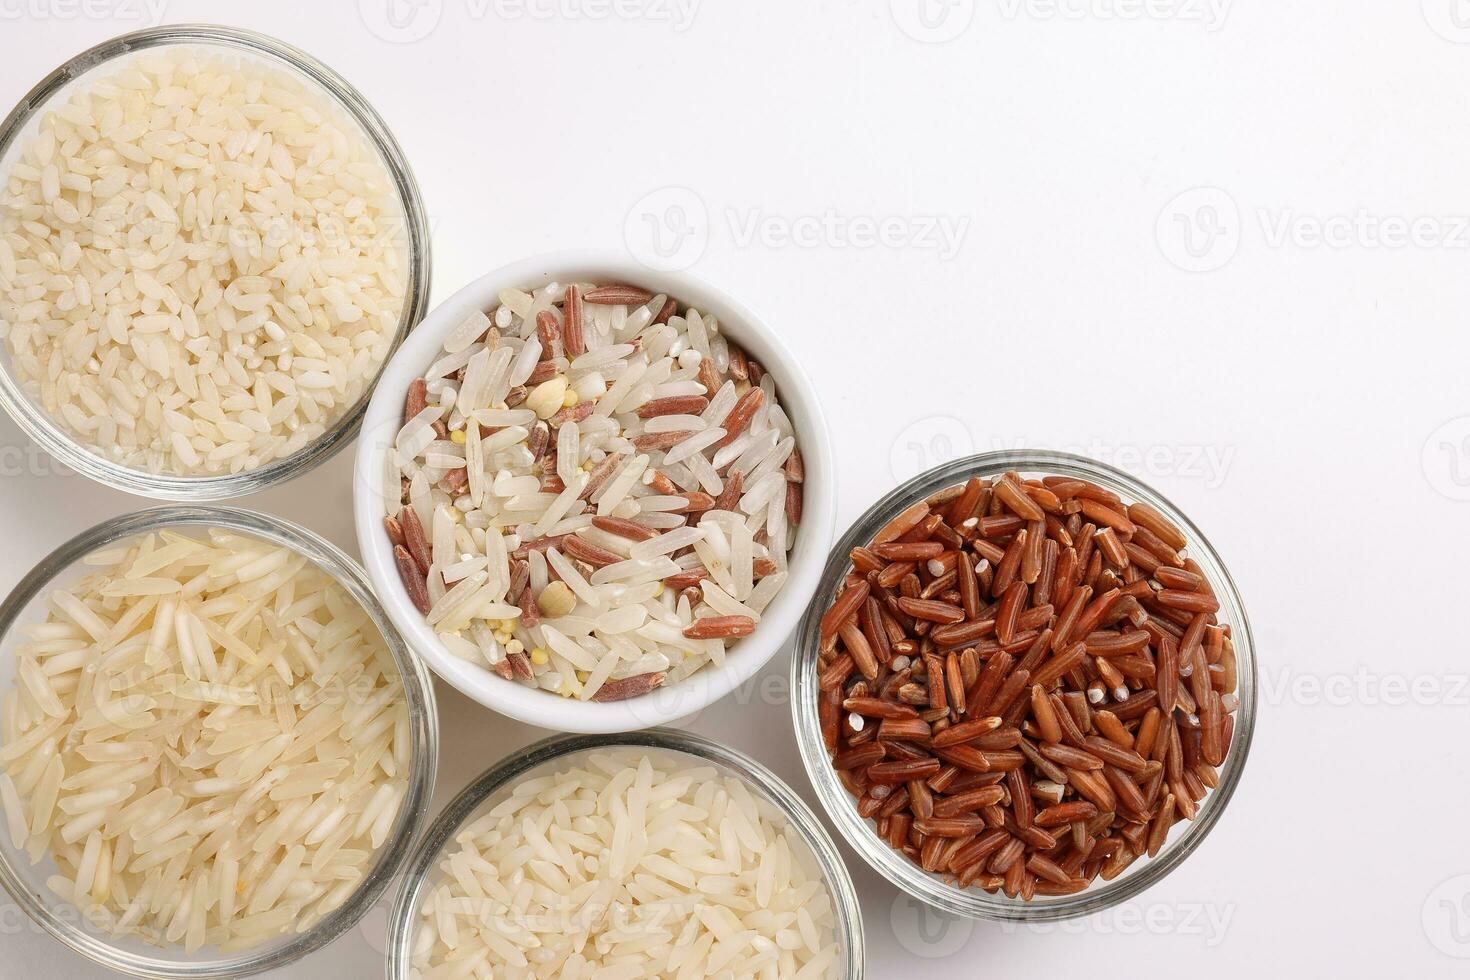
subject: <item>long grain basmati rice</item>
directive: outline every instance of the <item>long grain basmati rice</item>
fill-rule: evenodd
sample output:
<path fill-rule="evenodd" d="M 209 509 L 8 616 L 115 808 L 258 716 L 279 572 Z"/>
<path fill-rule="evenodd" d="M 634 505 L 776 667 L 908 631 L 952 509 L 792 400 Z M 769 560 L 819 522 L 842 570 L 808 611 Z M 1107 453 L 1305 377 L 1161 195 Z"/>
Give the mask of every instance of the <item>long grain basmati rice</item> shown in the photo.
<path fill-rule="evenodd" d="M 659 749 L 620 747 L 563 759 L 519 781 L 456 834 L 439 859 L 419 906 L 413 948 L 413 977 L 496 976 L 566 980 L 720 977 L 736 980 L 816 980 L 840 975 L 833 901 L 809 848 L 778 808 L 739 779 L 685 754 Z"/>
<path fill-rule="evenodd" d="M 163 530 L 89 557 L 90 575 L 48 596 L 46 621 L 18 627 L 17 677 L 0 717 L 0 802 L 8 835 L 35 862 L 49 856 L 56 868 L 54 891 L 107 931 L 194 951 L 206 943 L 230 952 L 309 927 L 346 899 L 385 841 L 404 797 L 409 759 L 407 705 L 397 666 L 368 614 L 339 584 L 309 561 L 280 546 L 231 531 L 215 530 L 203 536 Z"/>

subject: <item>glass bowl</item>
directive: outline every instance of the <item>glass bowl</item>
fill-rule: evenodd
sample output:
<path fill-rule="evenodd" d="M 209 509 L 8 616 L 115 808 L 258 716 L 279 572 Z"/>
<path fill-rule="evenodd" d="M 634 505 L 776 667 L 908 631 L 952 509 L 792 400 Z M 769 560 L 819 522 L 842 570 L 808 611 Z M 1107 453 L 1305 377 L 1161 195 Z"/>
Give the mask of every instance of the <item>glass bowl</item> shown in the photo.
<path fill-rule="evenodd" d="M 644 747 L 691 756 L 691 760 L 739 778 L 748 788 L 775 806 L 807 845 L 832 897 L 841 978 L 859 980 L 864 976 L 864 940 L 859 903 L 850 877 L 829 836 L 799 797 L 768 769 L 741 753 L 703 737 L 682 731 L 659 728 L 623 735 L 558 736 L 536 743 L 488 769 L 449 803 L 420 840 L 390 913 L 386 974 L 389 980 L 406 980 L 415 975 L 411 963 L 420 904 L 430 885 L 435 884 L 439 857 L 463 827 L 506 798 L 518 782 L 539 772 L 596 751 L 620 747 Z"/>
<path fill-rule="evenodd" d="M 121 35 L 74 56 L 41 80 L 0 123 L 0 175 L 6 174 L 48 110 L 66 103 L 80 82 L 117 68 L 137 52 L 166 47 L 185 47 L 221 51 L 287 70 L 326 95 L 363 133 L 385 167 L 397 192 L 400 229 L 393 233 L 404 241 L 404 305 L 392 343 L 378 370 L 379 375 L 398 345 L 427 310 L 430 283 L 429 232 L 419 188 L 403 153 L 380 116 L 346 80 L 305 52 L 257 32 L 223 26 L 187 24 L 151 28 Z M 202 476 L 173 475 L 122 465 L 83 445 L 25 392 L 11 374 L 8 344 L 0 340 L 0 403 L 30 438 L 70 468 L 115 489 L 161 500 L 196 502 L 236 497 L 299 476 L 325 461 L 352 441 L 359 428 L 374 387 L 371 383 L 318 438 L 292 454 L 239 473 Z"/>
<path fill-rule="evenodd" d="M 48 856 L 33 866 L 26 854 L 13 846 L 8 833 L 0 833 L 0 885 L 37 926 L 79 954 L 113 970 L 148 978 L 233 978 L 287 965 L 337 938 L 361 919 L 408 860 L 414 838 L 426 819 L 437 767 L 438 727 L 431 677 L 395 633 L 360 568 L 338 548 L 303 528 L 274 517 L 240 509 L 178 505 L 142 511 L 107 521 L 76 537 L 46 557 L 20 581 L 0 605 L 0 695 L 16 684 L 15 626 L 43 619 L 47 594 L 93 571 L 81 560 L 109 544 L 168 528 L 225 528 L 280 545 L 306 557 L 334 579 L 370 615 L 399 669 L 409 710 L 411 751 L 407 790 L 397 818 L 371 869 L 348 899 L 305 932 L 283 935 L 241 953 L 223 953 L 210 945 L 186 956 L 181 946 L 161 948 L 137 940 L 116 938 L 89 923 L 84 911 L 52 894 L 45 882 L 56 866 Z"/>
<path fill-rule="evenodd" d="M 1225 809 L 1241 777 L 1251 743 L 1256 713 L 1256 668 L 1250 629 L 1242 600 L 1224 564 L 1202 533 L 1180 510 L 1147 485 L 1120 470 L 1082 456 L 1050 451 L 1010 451 L 985 453 L 959 459 L 927 471 L 889 492 L 867 510 L 837 542 L 824 571 L 822 581 L 798 629 L 792 666 L 793 718 L 799 751 L 822 804 L 847 840 L 878 873 L 915 898 L 954 915 L 1004 921 L 1041 921 L 1067 919 L 1106 909 L 1136 896 L 1168 874 L 1200 846 Z M 1149 503 L 1175 524 L 1187 539 L 1186 552 L 1199 566 L 1220 603 L 1219 620 L 1230 625 L 1237 664 L 1238 706 L 1233 737 L 1217 786 L 1200 801 L 1196 819 L 1177 824 L 1155 858 L 1139 858 L 1111 882 L 1098 879 L 1081 892 L 1064 896 L 1036 896 L 1028 902 L 974 887 L 965 889 L 924 870 L 877 835 L 873 822 L 858 815 L 855 799 L 839 779 L 823 744 L 818 715 L 819 620 L 850 568 L 850 550 L 867 544 L 896 513 L 936 492 L 975 477 L 995 477 L 1012 470 L 1024 477 L 1043 474 L 1074 477 L 1094 482 L 1129 501 Z"/>

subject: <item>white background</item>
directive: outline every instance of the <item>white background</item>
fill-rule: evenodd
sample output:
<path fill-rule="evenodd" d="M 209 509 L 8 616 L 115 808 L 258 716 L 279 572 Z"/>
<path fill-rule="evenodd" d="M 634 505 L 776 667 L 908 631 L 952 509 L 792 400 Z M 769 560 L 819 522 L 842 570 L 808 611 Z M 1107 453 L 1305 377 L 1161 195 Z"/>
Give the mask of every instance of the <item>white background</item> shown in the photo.
<path fill-rule="evenodd" d="M 335 66 L 381 110 L 415 167 L 434 226 L 435 299 L 505 261 L 565 246 L 629 247 L 649 257 L 656 227 L 669 254 L 760 310 L 804 362 L 824 399 L 840 473 L 840 526 L 902 477 L 961 452 L 1027 445 L 1080 449 L 1133 470 L 1171 497 L 1207 531 L 1238 580 L 1253 618 L 1264 687 L 1255 747 L 1236 800 L 1203 848 L 1163 883 L 1121 910 L 1061 927 L 1020 928 L 926 917 L 844 848 L 862 896 L 872 977 L 922 970 L 927 980 L 1079 971 L 1095 978 L 1177 975 L 1463 976 L 1470 963 L 1465 562 L 1470 545 L 1469 182 L 1470 5 L 1453 0 L 1213 0 L 1061 0 L 951 0 L 702 0 L 422 0 L 391 26 L 384 0 L 218 4 L 158 0 L 164 21 L 221 21 L 273 33 Z M 144 504 L 63 474 L 0 420 L 0 589 L 76 531 Z M 67 55 L 154 19 L 138 0 L 0 0 L 0 102 L 11 103 Z M 692 726 L 754 754 L 812 799 L 790 735 L 783 651 L 756 686 L 705 712 Z M 441 802 L 487 765 L 543 734 L 496 717 L 442 685 Z M 349 456 L 243 503 L 297 519 L 351 550 Z M 0 977 L 92 978 L 103 974 L 17 921 L 11 908 L 0 939 Z M 358 931 L 279 977 L 380 976 L 381 909 Z M 863 224 L 888 220 L 887 243 L 870 244 Z M 962 232 L 948 248 L 931 226 Z"/>

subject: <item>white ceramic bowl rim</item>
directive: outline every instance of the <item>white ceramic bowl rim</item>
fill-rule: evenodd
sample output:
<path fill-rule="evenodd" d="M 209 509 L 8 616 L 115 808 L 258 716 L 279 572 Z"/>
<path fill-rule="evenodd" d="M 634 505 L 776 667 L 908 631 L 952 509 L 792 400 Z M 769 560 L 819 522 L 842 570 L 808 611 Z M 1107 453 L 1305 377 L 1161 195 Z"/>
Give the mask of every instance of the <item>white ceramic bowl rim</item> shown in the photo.
<path fill-rule="evenodd" d="M 355 463 L 354 515 L 363 563 L 387 611 L 408 644 L 439 676 L 479 703 L 517 720 L 560 731 L 594 734 L 630 731 L 673 722 L 704 709 L 753 677 L 792 634 L 819 579 L 834 530 L 835 500 L 831 451 L 818 397 L 804 370 L 772 330 L 752 311 L 710 284 L 685 272 L 655 271 L 616 251 L 557 252 L 512 263 L 481 276 L 432 310 L 406 340 L 384 370 L 365 417 Z M 400 426 L 404 392 L 438 354 L 444 335 L 472 311 L 492 309 L 502 288 L 528 288 L 572 280 L 626 282 L 671 295 L 681 303 L 715 313 L 720 323 L 775 379 L 780 397 L 795 427 L 806 470 L 803 517 L 789 560 L 790 577 L 766 611 L 755 633 L 735 645 L 723 666 L 708 665 L 682 681 L 640 698 L 614 703 L 581 702 L 507 681 L 450 653 L 406 597 L 383 527 L 384 454 Z"/>

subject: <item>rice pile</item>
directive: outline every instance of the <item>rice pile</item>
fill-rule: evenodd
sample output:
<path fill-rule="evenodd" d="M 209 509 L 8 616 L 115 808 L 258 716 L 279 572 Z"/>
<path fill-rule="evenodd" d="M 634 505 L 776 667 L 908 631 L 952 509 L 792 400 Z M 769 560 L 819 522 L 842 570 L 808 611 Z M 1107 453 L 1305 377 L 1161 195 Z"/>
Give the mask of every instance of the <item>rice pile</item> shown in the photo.
<path fill-rule="evenodd" d="M 408 594 L 452 652 L 509 678 L 566 696 L 600 701 L 625 700 L 687 676 L 707 663 L 723 664 L 730 642 L 753 631 L 787 577 L 786 560 L 801 514 L 804 473 L 791 422 L 778 402 L 773 379 L 722 334 L 716 318 L 633 286 L 552 283 L 534 292 L 506 289 L 490 315 L 476 311 L 447 336 L 442 355 L 407 392 L 403 425 L 386 457 L 387 529 Z"/>
<path fill-rule="evenodd" d="M 850 565 L 819 619 L 817 716 L 822 740 L 838 778 L 878 837 L 921 869 L 965 889 L 973 887 L 1025 901 L 1081 894 L 1099 881 L 1117 881 L 1139 859 L 1161 855 L 1177 823 L 1198 817 L 1230 756 L 1239 704 L 1236 651 L 1210 575 L 1189 553 L 1190 538 L 1161 510 L 1074 475 L 1009 473 L 973 477 L 906 503 L 866 543 L 849 551 Z"/>
<path fill-rule="evenodd" d="M 415 976 L 427 980 L 455 977 L 581 980 L 639 980 L 650 976 L 682 980 L 707 977 L 812 980 L 839 975 L 832 901 L 808 847 L 774 806 L 739 780 L 679 753 L 628 747 L 561 760 L 555 772 L 523 779 L 502 802 L 458 832 L 439 864 L 437 878 L 422 895 L 412 957 Z"/>
<path fill-rule="evenodd" d="M 403 215 L 390 175 L 362 129 L 322 90 L 280 67 L 192 47 L 146 52 L 105 78 L 83 81 L 65 103 L 47 111 L 0 184 L 0 333 L 7 336 L 11 372 L 26 393 L 74 439 L 94 452 L 127 467 L 181 476 L 238 473 L 293 454 L 323 434 L 362 395 L 389 351 L 404 304 Z"/>
<path fill-rule="evenodd" d="M 397 818 L 409 768 L 409 719 L 399 672 L 372 621 L 344 589 L 304 557 L 261 540 L 219 530 L 200 538 L 164 531 L 96 553 L 87 560 L 97 571 L 48 595 L 46 620 L 19 628 L 15 685 L 4 701 L 0 729 L 0 808 L 10 840 L 36 863 L 49 856 L 56 864 L 47 886 L 103 930 L 194 951 L 207 944 L 238 951 L 284 933 L 304 931 L 351 895 L 367 872 Z"/>

